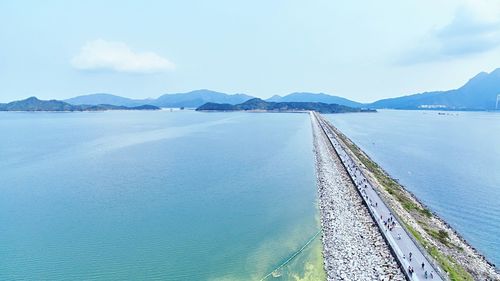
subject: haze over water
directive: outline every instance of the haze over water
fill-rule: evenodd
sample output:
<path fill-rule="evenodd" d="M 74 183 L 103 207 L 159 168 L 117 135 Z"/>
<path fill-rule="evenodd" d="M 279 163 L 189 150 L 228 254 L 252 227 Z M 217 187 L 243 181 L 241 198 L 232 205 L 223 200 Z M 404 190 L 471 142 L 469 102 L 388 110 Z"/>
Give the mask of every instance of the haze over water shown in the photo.
<path fill-rule="evenodd" d="M 161 111 L 157 112 L 45 113 L 0 113 L 0 192 L 0 280 L 11 280 L 258 280 L 289 257 L 318 231 L 315 179 L 310 122 L 308 114 L 268 114 L 176 112 Z M 282 277 L 273 280 L 314 280 L 322 274 L 321 243 L 317 238 L 308 248 L 281 271 Z"/>
<path fill-rule="evenodd" d="M 446 115 L 440 115 L 435 111 L 390 111 L 384 110 L 373 114 L 340 114 L 327 116 L 336 126 L 367 153 L 375 161 L 414 194 L 455 228 L 468 241 L 495 264 L 500 265 L 500 172 L 500 114 L 488 112 L 446 112 Z"/>

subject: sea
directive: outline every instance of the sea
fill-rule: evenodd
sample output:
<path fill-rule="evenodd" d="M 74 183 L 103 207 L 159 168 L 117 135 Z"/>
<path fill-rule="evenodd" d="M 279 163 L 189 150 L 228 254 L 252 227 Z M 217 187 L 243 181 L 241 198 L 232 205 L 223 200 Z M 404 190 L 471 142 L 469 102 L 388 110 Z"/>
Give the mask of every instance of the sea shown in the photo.
<path fill-rule="evenodd" d="M 267 275 L 266 280 L 324 280 L 320 235 L 314 236 L 320 230 L 311 126 L 308 114 L 246 113 L 204 113 L 187 110 L 119 111 L 58 113 L 50 112 L 0 112 L 0 280 L 261 280 Z M 469 210 L 472 215 L 493 214 L 498 206 L 498 197 L 486 197 L 486 201 Z M 471 234 L 486 232 L 489 222 L 472 230 Z M 479 197 L 488 185 L 474 191 Z M 482 145 L 480 151 L 499 148 Z M 499 183 L 493 172 L 490 176 L 491 182 Z M 312 241 L 301 252 L 297 253 L 308 241 Z M 468 222 L 466 228 L 475 224 Z"/>
<path fill-rule="evenodd" d="M 443 218 L 453 227 L 474 247 L 496 265 L 500 266 L 500 112 L 405 111 L 381 110 L 376 113 L 355 113 L 326 115 L 329 120 L 390 174 L 414 194 L 433 211 Z"/>

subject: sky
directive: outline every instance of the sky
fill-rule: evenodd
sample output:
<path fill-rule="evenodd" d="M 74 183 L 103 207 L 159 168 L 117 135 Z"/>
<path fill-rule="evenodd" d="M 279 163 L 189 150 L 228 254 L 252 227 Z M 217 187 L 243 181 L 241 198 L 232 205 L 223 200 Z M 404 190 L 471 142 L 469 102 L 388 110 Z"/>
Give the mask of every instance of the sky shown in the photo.
<path fill-rule="evenodd" d="M 229 93 L 243 93 L 263 98 L 295 92 L 321 92 L 341 96 L 361 102 L 371 102 L 379 99 L 428 91 L 458 88 L 479 72 L 489 72 L 500 67 L 500 0 L 414 0 L 344 1 L 328 0 L 294 1 L 267 0 L 239 1 L 224 0 L 198 1 L 193 0 L 173 1 L 44 1 L 2 0 L 0 4 L 0 103 L 33 96 L 45 99 L 63 99 L 90 93 L 109 93 L 132 98 L 145 98 L 200 89 L 208 89 Z"/>

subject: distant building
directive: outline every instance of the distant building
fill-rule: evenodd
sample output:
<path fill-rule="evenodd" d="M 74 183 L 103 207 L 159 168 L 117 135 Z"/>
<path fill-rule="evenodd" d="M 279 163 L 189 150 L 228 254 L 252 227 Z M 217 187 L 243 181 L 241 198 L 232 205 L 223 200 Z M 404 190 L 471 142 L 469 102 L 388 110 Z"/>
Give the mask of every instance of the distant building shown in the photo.
<path fill-rule="evenodd" d="M 419 105 L 418 108 L 427 109 L 443 109 L 447 108 L 447 105 L 443 105 L 435 104 L 427 105 L 423 104 L 425 105 Z"/>

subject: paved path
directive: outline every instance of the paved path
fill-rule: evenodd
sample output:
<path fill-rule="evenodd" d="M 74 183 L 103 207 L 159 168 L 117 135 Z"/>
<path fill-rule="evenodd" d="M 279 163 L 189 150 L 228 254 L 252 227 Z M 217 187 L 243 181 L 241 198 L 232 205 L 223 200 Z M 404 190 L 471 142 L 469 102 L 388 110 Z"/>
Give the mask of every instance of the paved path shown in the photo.
<path fill-rule="evenodd" d="M 425 273 L 427 271 L 427 279 L 438 280 L 444 280 L 436 273 L 437 271 L 428 260 L 400 224 L 374 189 L 357 164 L 346 152 L 343 147 L 339 142 L 336 134 L 327 122 L 317 113 L 312 113 L 312 118 L 316 118 L 329 139 L 347 171 L 373 216 L 375 217 L 379 228 L 393 250 L 396 256 L 410 280 L 426 280 Z M 409 274 L 408 267 L 413 267 L 415 273 Z M 422 263 L 425 265 L 422 270 Z"/>

